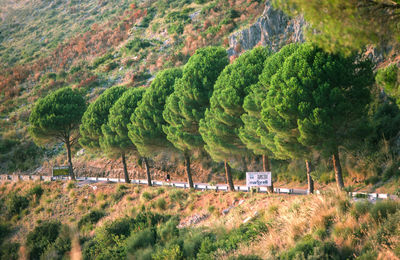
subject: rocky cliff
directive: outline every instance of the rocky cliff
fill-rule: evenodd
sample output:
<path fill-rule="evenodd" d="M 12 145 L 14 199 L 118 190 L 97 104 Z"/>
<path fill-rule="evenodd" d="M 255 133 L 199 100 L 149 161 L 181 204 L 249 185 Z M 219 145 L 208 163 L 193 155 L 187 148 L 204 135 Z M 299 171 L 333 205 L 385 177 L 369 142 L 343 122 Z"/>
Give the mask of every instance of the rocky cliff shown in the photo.
<path fill-rule="evenodd" d="M 275 52 L 285 45 L 292 42 L 304 42 L 303 28 L 306 24 L 302 16 L 290 18 L 280 10 L 273 7 L 271 1 L 267 0 L 263 14 L 258 18 L 256 22 L 247 28 L 229 35 L 229 47 L 228 52 L 230 56 L 239 54 L 240 52 L 251 49 L 257 45 L 268 46 Z"/>

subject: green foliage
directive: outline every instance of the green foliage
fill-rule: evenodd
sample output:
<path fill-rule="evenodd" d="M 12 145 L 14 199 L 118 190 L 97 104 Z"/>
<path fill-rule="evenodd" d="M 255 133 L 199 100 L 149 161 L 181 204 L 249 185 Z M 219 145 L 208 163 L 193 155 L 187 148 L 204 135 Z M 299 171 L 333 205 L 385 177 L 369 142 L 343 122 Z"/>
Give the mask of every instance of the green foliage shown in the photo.
<path fill-rule="evenodd" d="M 397 207 L 397 211 L 387 216 L 387 220 L 383 221 L 382 222 L 382 223 L 378 228 L 377 232 L 373 239 L 376 243 L 377 244 L 386 247 L 391 248 L 392 250 L 399 246 L 393 239 L 395 237 L 399 237 L 400 235 L 400 212 Z"/>
<path fill-rule="evenodd" d="M 173 92 L 175 80 L 182 76 L 182 71 L 179 69 L 168 69 L 158 73 L 148 89 L 147 88 L 141 101 L 130 118 L 131 122 L 128 126 L 130 138 L 137 148 L 140 154 L 144 156 L 149 156 L 153 155 L 162 148 L 171 147 L 162 128 L 166 123 L 162 115 L 167 97 Z"/>
<path fill-rule="evenodd" d="M 179 202 L 187 199 L 188 195 L 185 191 L 180 190 L 176 189 L 177 190 L 173 190 L 169 193 L 169 197 L 172 202 Z"/>
<path fill-rule="evenodd" d="M 200 122 L 199 131 L 205 143 L 205 148 L 214 160 L 218 162 L 232 159 L 238 156 L 242 156 L 247 153 L 247 149 L 238 136 L 239 129 L 244 125 L 240 117 L 244 111 L 242 107 L 244 98 L 249 92 L 249 86 L 258 82 L 258 75 L 262 72 L 265 59 L 269 56 L 269 51 L 267 48 L 259 47 L 243 54 L 231 64 L 225 67 L 215 83 L 213 92 L 210 101 L 210 108 L 205 111 L 205 117 Z"/>
<path fill-rule="evenodd" d="M 153 199 L 153 195 L 151 193 L 147 192 L 143 192 L 141 196 L 144 200 L 148 201 L 152 199 Z"/>
<path fill-rule="evenodd" d="M 146 249 L 147 246 L 153 244 L 155 240 L 153 228 L 166 221 L 170 217 L 146 212 L 141 212 L 134 218 L 129 218 L 127 217 L 106 223 L 105 225 L 96 230 L 94 238 L 84 243 L 82 250 L 82 252 L 84 259 L 117 259 L 126 258 L 128 251 L 130 255 L 138 256 L 140 252 L 144 254 L 149 257 L 149 253 Z"/>
<path fill-rule="evenodd" d="M 151 46 L 151 42 L 149 40 L 145 39 L 138 38 L 134 38 L 134 39 L 129 41 L 124 47 L 124 52 L 129 55 L 139 52 L 141 50 Z"/>
<path fill-rule="evenodd" d="M 165 210 L 166 208 L 166 202 L 164 198 L 159 198 L 156 202 L 156 207 L 161 210 Z"/>
<path fill-rule="evenodd" d="M 267 99 L 263 102 L 262 119 L 270 131 L 275 134 L 274 140 L 280 151 L 291 157 L 300 158 L 307 156 L 307 149 L 315 149 L 327 157 L 338 152 L 338 146 L 344 146 L 353 140 L 355 136 L 361 136 L 359 129 L 365 124 L 367 113 L 367 105 L 370 100 L 370 92 L 369 87 L 372 83 L 372 71 L 369 62 L 359 61 L 354 57 L 346 58 L 342 56 L 328 54 L 309 44 L 303 44 L 296 52 L 286 59 L 278 73 L 273 76 Z"/>
<path fill-rule="evenodd" d="M 168 125 L 162 127 L 167 136 L 167 139 L 177 148 L 185 152 L 201 148 L 204 144 L 198 130 L 199 121 L 204 117 L 204 113 L 209 104 L 209 99 L 212 93 L 214 84 L 223 68 L 228 64 L 227 53 L 222 47 L 207 47 L 206 48 L 198 49 L 185 66 L 183 70 L 183 76 L 175 82 L 174 91 L 167 99 L 163 116 Z"/>
<path fill-rule="evenodd" d="M 373 219 L 378 223 L 385 221 L 389 216 L 390 215 L 395 213 L 400 207 L 399 203 L 390 200 L 387 200 L 383 201 L 379 201 L 374 204 L 370 209 L 370 214 Z"/>
<path fill-rule="evenodd" d="M 104 211 L 102 210 L 92 210 L 81 218 L 78 223 L 78 228 L 81 229 L 85 227 L 86 228 L 90 230 L 92 227 L 94 225 L 102 218 L 106 215 Z"/>
<path fill-rule="evenodd" d="M 101 147 L 106 153 L 112 157 L 119 156 L 122 154 L 128 153 L 136 148 L 132 143 L 128 136 L 128 128 L 129 120 L 141 99 L 144 92 L 144 88 L 134 88 L 126 91 L 121 96 L 110 109 L 108 119 L 108 123 L 101 126 L 101 128 L 103 135 L 100 136 L 99 142 Z"/>
<path fill-rule="evenodd" d="M 2 244 L 0 244 L 0 260 L 15 260 L 20 259 L 19 256 L 19 252 L 20 244 L 18 243 L 10 242 L 6 242 Z"/>
<path fill-rule="evenodd" d="M 11 217 L 19 214 L 25 209 L 29 206 L 29 201 L 28 197 L 20 195 L 19 195 L 16 193 L 12 193 L 6 201 L 6 206 L 8 214 Z"/>
<path fill-rule="evenodd" d="M 37 185 L 36 185 L 28 191 L 28 196 L 34 196 L 34 198 L 36 201 L 37 202 L 39 201 L 41 197 L 44 192 L 44 190 L 40 184 L 39 184 Z"/>
<path fill-rule="evenodd" d="M 384 88 L 385 92 L 396 99 L 398 104 L 400 104 L 400 86 L 399 69 L 396 64 L 392 64 L 384 68 L 382 68 L 378 70 L 375 78 L 378 85 L 382 86 Z"/>
<path fill-rule="evenodd" d="M 179 260 L 183 259 L 183 255 L 179 246 L 180 245 L 173 245 L 172 247 L 168 248 L 164 248 L 163 250 L 159 251 L 154 255 L 151 257 L 155 260 L 161 260 L 170 259 Z"/>
<path fill-rule="evenodd" d="M 249 86 L 250 90 L 243 102 L 244 113 L 241 117 L 243 124 L 239 131 L 239 136 L 242 142 L 246 144 L 247 148 L 253 151 L 253 153 L 260 155 L 271 155 L 270 150 L 274 148 L 273 142 L 267 142 L 273 138 L 273 137 L 262 123 L 261 116 L 262 103 L 266 98 L 270 84 L 271 77 L 277 72 L 286 58 L 293 54 L 293 52 L 300 46 L 296 44 L 291 44 L 284 47 L 278 52 L 272 55 L 265 60 L 263 70 L 259 78 L 259 83 Z M 274 150 L 274 155 L 279 158 L 278 152 Z"/>
<path fill-rule="evenodd" d="M 215 259 L 217 255 L 216 252 L 220 252 L 222 249 L 222 252 L 231 252 L 236 249 L 240 243 L 248 243 L 254 240 L 258 236 L 262 233 L 267 232 L 267 228 L 264 222 L 257 220 L 253 222 L 240 225 L 240 228 L 234 229 L 230 232 L 217 239 L 215 236 L 209 236 L 204 238 L 201 244 L 199 251 L 197 255 L 197 259 Z"/>
<path fill-rule="evenodd" d="M 62 88 L 37 101 L 29 117 L 30 126 L 29 131 L 33 138 L 39 143 L 42 141 L 47 141 L 50 139 L 55 139 L 64 143 L 72 141 L 76 137 L 78 128 L 81 122 L 82 115 L 84 114 L 86 107 L 85 101 L 82 95 L 77 91 L 73 90 L 70 88 Z"/>
<path fill-rule="evenodd" d="M 41 256 L 49 246 L 51 246 L 58 239 L 62 226 L 60 222 L 44 222 L 37 226 L 36 226 L 34 230 L 28 233 L 26 242 L 27 252 L 28 250 L 29 259 L 40 259 Z"/>
<path fill-rule="evenodd" d="M 294 247 L 285 252 L 280 255 L 279 259 L 285 259 L 289 260 L 294 259 L 346 259 L 346 257 L 341 255 L 335 244 L 332 242 L 323 242 L 314 239 L 310 236 L 305 236 L 302 240 L 297 243 Z"/>
<path fill-rule="evenodd" d="M 359 201 L 354 203 L 352 208 L 350 212 L 351 215 L 357 218 L 364 215 L 368 212 L 372 205 L 371 204 L 368 200 L 364 200 L 366 201 Z"/>
<path fill-rule="evenodd" d="M 101 65 L 105 63 L 105 62 L 110 60 L 114 58 L 113 54 L 110 52 L 107 53 L 102 56 L 95 59 L 94 60 L 92 65 L 93 69 L 95 69 L 99 67 Z"/>
<path fill-rule="evenodd" d="M 142 248 L 146 248 L 155 244 L 156 240 L 156 235 L 155 231 L 151 228 L 147 228 L 143 230 L 141 230 L 137 233 L 133 233 L 128 237 L 126 241 L 126 246 L 128 253 L 133 253 L 137 250 Z"/>
<path fill-rule="evenodd" d="M 400 21 L 398 17 L 399 11 L 399 1 L 393 1 L 389 2 L 383 1 L 375 1 L 363 0 L 359 1 L 353 0 L 349 1 L 345 0 L 338 0 L 322 2 L 317 0 L 304 1 L 302 0 L 274 0 L 275 5 L 283 9 L 291 15 L 297 15 L 302 14 L 307 22 L 311 24 L 307 34 L 308 38 L 329 51 L 341 51 L 349 54 L 352 50 L 357 51 L 369 44 L 387 46 L 388 42 L 392 44 L 397 44 L 400 35 L 397 27 Z"/>
<path fill-rule="evenodd" d="M 116 86 L 108 89 L 97 98 L 94 102 L 90 104 L 88 108 L 82 117 L 82 123 L 80 127 L 80 131 L 81 137 L 79 140 L 80 144 L 85 147 L 91 149 L 96 149 L 100 148 L 99 140 L 102 135 L 102 126 L 108 122 L 108 116 L 111 108 L 114 104 L 122 95 L 126 91 L 126 87 L 120 86 Z"/>

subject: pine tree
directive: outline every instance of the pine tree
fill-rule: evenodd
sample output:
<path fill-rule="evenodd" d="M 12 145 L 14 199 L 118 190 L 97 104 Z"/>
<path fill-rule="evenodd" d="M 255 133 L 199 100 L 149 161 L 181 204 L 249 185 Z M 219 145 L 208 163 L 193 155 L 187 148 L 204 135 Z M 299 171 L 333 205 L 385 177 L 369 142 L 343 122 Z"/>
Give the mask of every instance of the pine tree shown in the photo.
<path fill-rule="evenodd" d="M 227 52 L 221 47 L 205 47 L 207 48 L 198 49 L 185 66 L 183 70 L 182 78 L 176 81 L 174 87 L 174 92 L 168 97 L 163 114 L 163 117 L 168 124 L 162 127 L 167 136 L 167 139 L 177 148 L 182 151 L 185 158 L 185 163 L 189 186 L 193 189 L 193 183 L 190 171 L 190 157 L 193 151 L 202 149 L 204 143 L 198 129 L 200 120 L 204 117 L 204 112 L 209 106 L 209 100 L 212 94 L 214 84 L 220 73 L 228 63 Z"/>
<path fill-rule="evenodd" d="M 82 123 L 80 127 L 80 131 L 81 137 L 79 141 L 82 146 L 89 149 L 94 150 L 100 149 L 99 139 L 102 135 L 102 125 L 107 124 L 109 112 L 111 108 L 114 104 L 128 88 L 121 86 L 116 86 L 108 89 L 103 93 L 92 103 L 89 106 L 82 118 Z"/>
<path fill-rule="evenodd" d="M 269 50 L 265 48 L 259 47 L 243 54 L 232 63 L 226 67 L 219 76 L 215 84 L 213 93 L 210 100 L 210 108 L 205 111 L 205 118 L 200 121 L 200 126 L 199 130 L 206 144 L 205 148 L 215 162 L 224 162 L 227 181 L 230 189 L 234 191 L 234 187 L 230 170 L 229 163 L 245 155 L 248 151 L 242 142 L 239 137 L 239 129 L 244 125 L 240 117 L 244 111 L 242 107 L 244 98 L 248 93 L 252 84 L 258 82 L 258 75 L 262 72 L 265 59 L 269 56 Z"/>
<path fill-rule="evenodd" d="M 36 143 L 49 142 L 55 140 L 63 142 L 66 145 L 70 176 L 75 179 L 72 162 L 71 147 L 77 142 L 79 135 L 79 127 L 81 120 L 86 108 L 86 104 L 82 95 L 77 91 L 75 91 L 70 88 L 62 88 L 37 101 L 30 115 L 29 120 L 30 124 L 29 131 Z"/>
<path fill-rule="evenodd" d="M 107 124 L 102 124 L 102 131 L 103 135 L 100 138 L 99 142 L 102 149 L 110 158 L 121 157 L 122 163 L 123 165 L 125 182 L 130 183 L 126 162 L 126 155 L 136 150 L 135 146 L 128 137 L 128 125 L 130 121 L 130 118 L 142 97 L 144 90 L 143 88 L 135 88 L 125 91 L 111 108 L 109 114 Z"/>
<path fill-rule="evenodd" d="M 286 58 L 290 56 L 298 48 L 299 44 L 289 44 L 281 49 L 280 51 L 268 57 L 265 61 L 263 70 L 259 77 L 259 82 L 250 86 L 250 90 L 243 103 L 244 112 L 241 118 L 243 122 L 243 126 L 239 130 L 239 136 L 242 142 L 255 154 L 262 156 L 263 166 L 263 171 L 271 171 L 270 160 L 268 159 L 272 156 L 281 159 L 286 159 L 287 157 L 279 152 L 276 148 L 273 140 L 274 136 L 261 121 L 261 115 L 262 103 L 266 98 L 272 76 L 279 70 Z M 271 185 L 269 192 L 273 192 L 273 186 Z"/>
<path fill-rule="evenodd" d="M 151 176 L 149 167 L 148 158 L 155 155 L 162 149 L 171 148 L 171 144 L 167 139 L 165 134 L 162 129 L 162 125 L 167 125 L 162 115 L 167 97 L 173 92 L 175 80 L 181 77 L 182 73 L 181 69 L 174 68 L 165 70 L 158 73 L 148 89 L 147 88 L 140 103 L 130 118 L 131 123 L 128 126 L 130 139 L 136 146 L 140 155 L 143 156 L 143 160 L 145 164 L 149 186 L 151 183 L 150 176 Z"/>
<path fill-rule="evenodd" d="M 304 158 L 313 150 L 320 152 L 324 156 L 332 156 L 338 189 L 344 188 L 341 166 L 339 158 L 339 147 L 345 146 L 347 141 L 357 137 L 357 129 L 361 119 L 367 115 L 366 107 L 370 100 L 370 92 L 369 87 L 373 82 L 373 75 L 369 61 L 358 60 L 355 56 L 347 58 L 340 55 L 329 54 L 310 44 L 303 44 L 294 54 L 287 58 L 280 70 L 273 76 L 267 98 L 262 105 L 262 120 L 275 135 L 274 139 L 279 149 L 287 152 L 291 157 Z"/>

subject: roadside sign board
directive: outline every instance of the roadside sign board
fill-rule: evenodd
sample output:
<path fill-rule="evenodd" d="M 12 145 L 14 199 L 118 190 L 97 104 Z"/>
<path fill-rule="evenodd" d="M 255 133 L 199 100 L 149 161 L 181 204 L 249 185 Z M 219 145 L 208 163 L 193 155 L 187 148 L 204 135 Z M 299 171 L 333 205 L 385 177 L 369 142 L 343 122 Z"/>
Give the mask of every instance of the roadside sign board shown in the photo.
<path fill-rule="evenodd" d="M 272 186 L 271 183 L 271 172 L 246 172 L 246 183 L 247 187 L 251 187 L 268 186 Z"/>
<path fill-rule="evenodd" d="M 52 168 L 52 175 L 53 177 L 64 176 L 69 176 L 69 167 L 67 166 L 56 166 Z"/>

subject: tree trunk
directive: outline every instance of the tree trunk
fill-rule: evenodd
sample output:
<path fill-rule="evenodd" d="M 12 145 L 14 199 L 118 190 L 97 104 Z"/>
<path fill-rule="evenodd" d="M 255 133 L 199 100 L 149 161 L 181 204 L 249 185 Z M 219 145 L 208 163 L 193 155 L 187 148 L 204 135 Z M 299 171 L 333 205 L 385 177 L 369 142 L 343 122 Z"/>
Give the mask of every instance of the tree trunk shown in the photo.
<path fill-rule="evenodd" d="M 69 171 L 71 179 L 74 180 L 75 180 L 75 176 L 73 170 L 72 160 L 71 151 L 71 145 L 69 140 L 68 140 L 65 142 L 67 150 L 67 155 L 69 167 Z"/>
<path fill-rule="evenodd" d="M 147 157 L 142 158 L 144 159 L 145 166 L 147 178 L 148 186 L 152 186 L 150 171 Z"/>
<path fill-rule="evenodd" d="M 244 172 L 247 172 L 248 169 L 246 159 L 243 155 L 242 160 L 242 161 Z"/>
<path fill-rule="evenodd" d="M 121 157 L 122 157 L 123 168 L 124 172 L 125 183 L 130 183 L 129 175 L 128 173 L 126 161 L 125 153 L 122 153 Z"/>
<path fill-rule="evenodd" d="M 227 161 L 226 160 L 224 161 L 226 177 L 228 186 L 230 191 L 234 191 L 235 190 L 233 182 L 231 173 L 230 168 L 230 167 Z"/>
<path fill-rule="evenodd" d="M 307 175 L 308 189 L 308 193 L 310 194 L 314 193 L 314 182 L 311 175 L 312 170 L 311 167 L 312 169 L 311 161 L 310 163 L 307 159 L 305 162 L 306 162 Z"/>
<path fill-rule="evenodd" d="M 340 162 L 339 155 L 338 151 L 336 150 L 332 157 L 334 167 L 336 183 L 339 190 L 342 190 L 344 187 L 343 177 L 342 174 L 342 170 Z"/>
<path fill-rule="evenodd" d="M 262 155 L 263 165 L 263 171 L 265 172 L 269 172 L 271 171 L 269 159 L 268 155 Z M 267 189 L 268 193 L 273 193 L 273 189 L 272 172 L 271 174 L 271 186 L 267 186 Z"/>
<path fill-rule="evenodd" d="M 185 153 L 184 158 L 185 156 L 185 169 L 186 173 L 189 186 L 190 189 L 194 188 L 194 186 L 191 173 L 191 168 L 190 168 L 191 166 L 190 157 L 189 155 Z"/>

